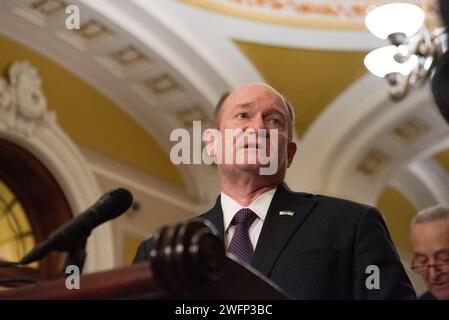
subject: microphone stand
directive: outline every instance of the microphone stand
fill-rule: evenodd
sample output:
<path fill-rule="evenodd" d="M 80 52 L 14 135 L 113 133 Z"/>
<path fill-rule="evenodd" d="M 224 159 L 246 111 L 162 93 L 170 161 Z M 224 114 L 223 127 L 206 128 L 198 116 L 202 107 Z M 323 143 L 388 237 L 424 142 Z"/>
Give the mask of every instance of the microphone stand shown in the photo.
<path fill-rule="evenodd" d="M 86 247 L 87 237 L 84 237 L 79 244 L 80 245 L 74 246 L 69 252 L 68 250 L 68 255 L 65 261 L 63 268 L 60 273 L 64 274 L 67 278 L 66 270 L 69 265 L 74 265 L 78 267 L 79 271 L 80 275 L 81 274 L 84 266 L 86 256 L 86 252 L 85 247 Z"/>

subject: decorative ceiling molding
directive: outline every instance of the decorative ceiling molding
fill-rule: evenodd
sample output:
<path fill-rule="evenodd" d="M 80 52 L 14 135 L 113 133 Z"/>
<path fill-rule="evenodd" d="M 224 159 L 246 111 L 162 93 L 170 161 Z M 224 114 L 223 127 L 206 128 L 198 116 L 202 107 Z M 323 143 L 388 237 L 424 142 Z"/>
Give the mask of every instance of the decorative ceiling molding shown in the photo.
<path fill-rule="evenodd" d="M 48 110 L 46 98 L 42 90 L 42 82 L 36 69 L 27 61 L 17 61 L 8 69 L 8 79 L 0 78 L 0 127 L 17 133 L 25 137 L 29 137 L 33 135 L 38 127 L 49 123 L 56 122 L 56 115 Z"/>
<path fill-rule="evenodd" d="M 14 13 L 23 18 L 27 20 L 31 21 L 40 27 L 45 28 L 50 21 L 54 21 L 61 17 L 64 14 L 67 3 L 61 0 L 39 0 L 29 3 L 23 0 L 16 1 L 16 6 L 12 9 Z"/>
<path fill-rule="evenodd" d="M 51 16 L 59 14 L 60 12 L 64 11 L 67 5 L 64 1 L 50 0 L 41 0 L 33 3 L 31 7 L 28 9 L 31 11 L 39 14 L 43 17 L 51 17 Z"/>
<path fill-rule="evenodd" d="M 178 127 L 186 129 L 190 131 L 192 130 L 193 121 L 200 121 L 202 125 L 202 131 L 205 130 L 207 125 L 210 124 L 210 119 L 203 111 L 199 106 L 194 105 L 189 108 L 181 110 L 177 110 L 171 113 L 171 116 L 176 120 L 176 124 L 173 125 Z"/>
<path fill-rule="evenodd" d="M 157 16 L 159 20 L 176 33 L 181 35 L 193 48 L 224 75 L 232 81 L 233 75 L 228 75 L 224 66 L 230 68 L 239 75 L 244 83 L 254 81 L 254 71 L 242 61 L 232 44 L 227 40 L 231 39 L 270 45 L 283 46 L 291 48 L 313 49 L 317 50 L 368 51 L 388 43 L 373 36 L 368 30 L 350 30 L 330 28 L 304 28 L 262 23 L 245 19 L 238 19 L 228 15 L 224 15 L 208 10 L 204 10 L 177 0 L 153 0 L 151 4 L 144 0 L 132 0 L 138 3 L 146 10 Z M 215 28 L 204 28 L 205 25 L 213 25 Z"/>
<path fill-rule="evenodd" d="M 300 184 L 301 189 L 346 197 L 374 205 L 378 196 L 398 171 L 405 169 L 410 163 L 430 157 L 432 153 L 444 148 L 443 142 L 449 139 L 449 128 L 434 106 L 429 88 L 425 87 L 414 92 L 412 96 L 400 103 L 393 103 L 389 100 L 385 86 L 381 80 L 368 75 L 348 89 L 325 110 L 305 134 L 300 145 L 301 152 L 295 165 L 296 174 L 292 184 Z M 323 139 L 324 132 L 329 132 L 329 128 L 333 128 L 332 134 Z"/>
<path fill-rule="evenodd" d="M 149 77 L 133 85 L 134 90 L 141 95 L 141 97 L 147 101 L 148 105 L 156 107 L 163 104 L 168 104 L 173 101 L 180 98 L 185 95 L 185 91 L 182 86 L 167 73 L 163 73 L 153 77 Z"/>
<path fill-rule="evenodd" d="M 396 173 L 390 182 L 390 184 L 398 190 L 412 203 L 416 210 L 421 210 L 428 207 L 439 204 L 449 204 L 449 176 L 446 170 L 439 165 L 435 160 L 428 158 L 420 160 L 418 160 L 412 163 L 407 167 Z"/>
<path fill-rule="evenodd" d="M 108 55 L 101 57 L 97 58 L 98 62 L 101 64 L 118 78 L 124 78 L 128 77 L 132 74 L 140 70 L 150 68 L 154 62 L 144 53 L 139 49 L 130 44 L 126 46 L 113 51 Z"/>
<path fill-rule="evenodd" d="M 436 198 L 432 191 L 426 183 L 421 177 L 411 170 L 410 171 L 410 166 L 403 169 L 396 173 L 392 179 L 386 187 L 386 190 L 390 186 L 392 187 L 403 195 L 417 211 L 432 205 L 436 203 Z M 418 166 L 422 167 L 421 173 L 424 170 L 427 170 L 427 167 L 419 165 Z M 375 203 L 379 203 L 378 198 Z"/>
<path fill-rule="evenodd" d="M 25 61 L 15 61 L 8 71 L 8 79 L 0 78 L 0 138 L 11 142 L 23 148 L 32 154 L 49 170 L 60 186 L 74 214 L 78 214 L 94 203 L 101 194 L 99 187 L 83 156 L 76 146 L 66 134 L 59 125 L 53 113 L 47 110 L 46 99 L 41 89 L 41 79 L 36 69 L 29 63 Z M 86 270 L 90 272 L 114 268 L 114 251 L 112 241 L 113 237 L 111 227 L 108 223 L 93 232 L 87 245 L 90 254 L 86 262 Z"/>
<path fill-rule="evenodd" d="M 431 130 L 431 126 L 425 122 L 420 119 L 414 117 L 410 117 L 398 124 L 393 128 L 391 133 L 395 139 L 397 139 L 398 143 L 404 144 L 408 145 L 414 143 L 426 134 Z"/>
<path fill-rule="evenodd" d="M 425 135 L 431 131 L 431 127 L 424 121 L 414 116 L 404 119 L 394 126 L 391 130 L 391 136 L 395 139 L 394 143 L 399 144 L 403 147 L 410 147 L 414 144 L 418 143 L 419 139 L 425 138 Z M 356 171 L 366 176 L 366 177 L 374 179 L 381 175 L 383 170 L 385 170 L 392 158 L 389 153 L 373 146 L 362 158 L 356 166 Z"/>
<path fill-rule="evenodd" d="M 289 26 L 316 28 L 364 29 L 364 17 L 367 11 L 370 7 L 388 2 L 383 0 L 277 0 L 265 0 L 261 1 L 247 0 L 177 0 L 187 4 L 219 13 L 265 23 L 271 23 Z M 436 9 L 436 5 L 433 1 L 429 11 L 433 16 Z M 409 0 L 405 2 L 421 5 L 421 0 Z"/>
<path fill-rule="evenodd" d="M 61 39 L 76 47 L 79 51 L 84 52 L 91 50 L 96 46 L 100 46 L 105 44 L 111 41 L 117 40 L 118 35 L 110 28 L 101 22 L 96 20 L 95 18 L 91 18 L 85 22 L 81 22 L 79 30 L 66 30 L 65 31 L 63 27 L 57 34 Z"/>
<path fill-rule="evenodd" d="M 2 8 L 2 18 L 0 22 L 0 32 L 17 41 L 29 46 L 60 64 L 96 88 L 119 106 L 151 136 L 155 139 L 168 155 L 171 145 L 167 142 L 173 123 L 177 123 L 174 113 L 198 112 L 188 110 L 194 106 L 209 118 L 213 104 L 222 92 L 229 88 L 222 76 L 218 73 L 186 44 L 178 35 L 173 33 L 149 13 L 145 12 L 132 1 L 97 1 L 53 0 L 49 1 L 35 0 L 3 0 L 1 4 Z M 81 17 L 81 30 L 71 31 L 65 28 L 65 11 L 61 9 L 67 4 L 75 4 L 80 7 Z M 183 165 L 179 169 L 192 196 L 198 195 L 202 180 L 192 174 L 189 167 Z"/>
<path fill-rule="evenodd" d="M 386 167 L 391 160 L 391 156 L 384 151 L 378 148 L 372 148 L 363 156 L 356 166 L 356 171 L 361 174 L 369 178 L 377 178 Z"/>

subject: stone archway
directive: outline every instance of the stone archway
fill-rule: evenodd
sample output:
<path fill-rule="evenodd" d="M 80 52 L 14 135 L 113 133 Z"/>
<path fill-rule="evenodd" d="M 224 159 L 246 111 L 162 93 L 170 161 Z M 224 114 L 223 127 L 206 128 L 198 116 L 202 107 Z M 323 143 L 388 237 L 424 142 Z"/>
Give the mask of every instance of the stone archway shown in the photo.
<path fill-rule="evenodd" d="M 76 146 L 58 125 L 55 114 L 48 110 L 45 96 L 41 88 L 41 80 L 36 69 L 29 63 L 25 61 L 17 61 L 12 64 L 8 71 L 8 79 L 0 78 L 0 138 L 4 147 L 0 151 L 5 161 L 11 161 L 13 156 L 23 157 L 23 162 L 10 163 L 11 169 L 6 171 L 11 175 L 13 171 L 19 171 L 22 163 L 27 171 L 37 170 L 34 174 L 42 173 L 39 179 L 52 185 L 61 210 L 65 212 L 57 222 L 69 218 L 69 211 L 75 215 L 81 212 L 94 203 L 102 193 L 83 156 Z M 85 269 L 88 272 L 114 268 L 114 254 L 112 229 L 109 224 L 105 224 L 93 231 L 87 243 L 87 257 Z M 36 193 L 22 194 L 22 197 L 42 197 L 40 201 L 46 198 L 43 190 L 35 190 Z M 21 193 L 21 185 L 17 185 L 14 191 Z"/>

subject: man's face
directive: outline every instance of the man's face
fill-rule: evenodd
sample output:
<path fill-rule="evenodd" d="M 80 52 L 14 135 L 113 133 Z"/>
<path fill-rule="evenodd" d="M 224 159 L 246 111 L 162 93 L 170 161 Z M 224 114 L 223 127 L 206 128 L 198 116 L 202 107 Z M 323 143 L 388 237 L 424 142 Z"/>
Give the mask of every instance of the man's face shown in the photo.
<path fill-rule="evenodd" d="M 223 151 L 227 152 L 232 151 L 235 156 L 232 164 L 226 164 L 221 166 L 229 166 L 243 170 L 258 170 L 264 166 L 269 166 L 258 156 L 261 154 L 266 154 L 268 158 L 277 157 L 278 170 L 273 174 L 278 175 L 285 175 L 286 168 L 290 166 L 296 150 L 296 143 L 288 141 L 289 119 L 288 110 L 283 99 L 275 90 L 268 86 L 260 84 L 254 84 L 242 87 L 232 92 L 227 98 L 222 106 L 219 117 L 219 129 L 221 133 L 221 151 L 223 156 Z M 235 133 L 240 131 L 244 133 L 243 137 L 238 135 L 230 140 L 226 138 L 226 129 L 232 129 Z M 265 129 L 266 135 L 261 134 L 260 129 Z M 238 157 L 244 160 L 242 164 L 237 161 Z M 270 143 L 271 144 L 271 150 L 277 154 L 270 154 Z M 255 162 L 247 161 L 252 158 L 257 160 Z M 269 129 L 275 129 L 275 134 Z M 273 136 L 277 134 L 277 140 Z"/>
<path fill-rule="evenodd" d="M 411 241 L 414 252 L 414 264 L 429 265 L 425 268 L 420 273 L 427 284 L 430 292 L 438 299 L 449 299 L 449 219 L 445 219 L 426 223 L 416 224 L 413 229 L 411 235 Z M 440 265 L 444 266 L 435 266 L 435 264 Z"/>

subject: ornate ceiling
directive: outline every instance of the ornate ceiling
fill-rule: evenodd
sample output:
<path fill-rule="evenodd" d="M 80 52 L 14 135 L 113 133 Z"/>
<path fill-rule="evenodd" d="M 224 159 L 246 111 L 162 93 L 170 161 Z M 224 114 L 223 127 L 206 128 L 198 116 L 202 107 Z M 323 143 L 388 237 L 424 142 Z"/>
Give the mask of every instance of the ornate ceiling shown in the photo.
<path fill-rule="evenodd" d="M 360 29 L 364 28 L 364 17 L 367 11 L 374 6 L 395 1 L 375 0 L 178 0 L 194 6 L 223 14 L 261 22 L 303 27 L 324 28 Z M 435 1 L 429 0 L 427 9 L 430 14 L 434 15 L 436 11 Z M 407 0 L 402 2 L 412 3 L 419 5 L 424 2 L 420 0 Z"/>
<path fill-rule="evenodd" d="M 173 166 L 169 161 L 169 133 L 175 128 L 190 128 L 191 120 L 205 120 L 209 118 L 216 100 L 226 90 L 248 82 L 266 81 L 282 92 L 293 102 L 298 116 L 296 137 L 299 147 L 298 158 L 289 172 L 287 180 L 293 189 L 333 194 L 373 204 L 381 203 L 389 211 L 413 207 L 417 210 L 437 202 L 449 202 L 448 176 L 449 164 L 449 129 L 434 107 L 428 87 L 416 90 L 403 102 L 395 105 L 389 101 L 385 82 L 366 73 L 362 61 L 366 52 L 383 44 L 364 29 L 361 22 L 367 5 L 380 1 L 333 0 L 314 1 L 152 0 L 0 0 L 0 44 L 5 50 L 0 59 L 0 66 L 4 69 L 11 59 L 22 57 L 36 64 L 44 79 L 44 86 L 51 108 L 57 111 L 62 126 L 76 142 L 178 185 L 184 185 L 185 191 L 204 202 L 214 199 L 218 188 L 215 170 L 204 166 Z M 64 9 L 67 4 L 77 4 L 81 10 L 81 28 L 77 31 L 66 30 L 64 22 L 66 15 Z M 390 206 L 397 192 L 409 203 L 398 207 Z M 407 232 L 404 228 L 398 233 L 404 243 Z M 387 216 L 402 213 L 386 212 Z"/>

